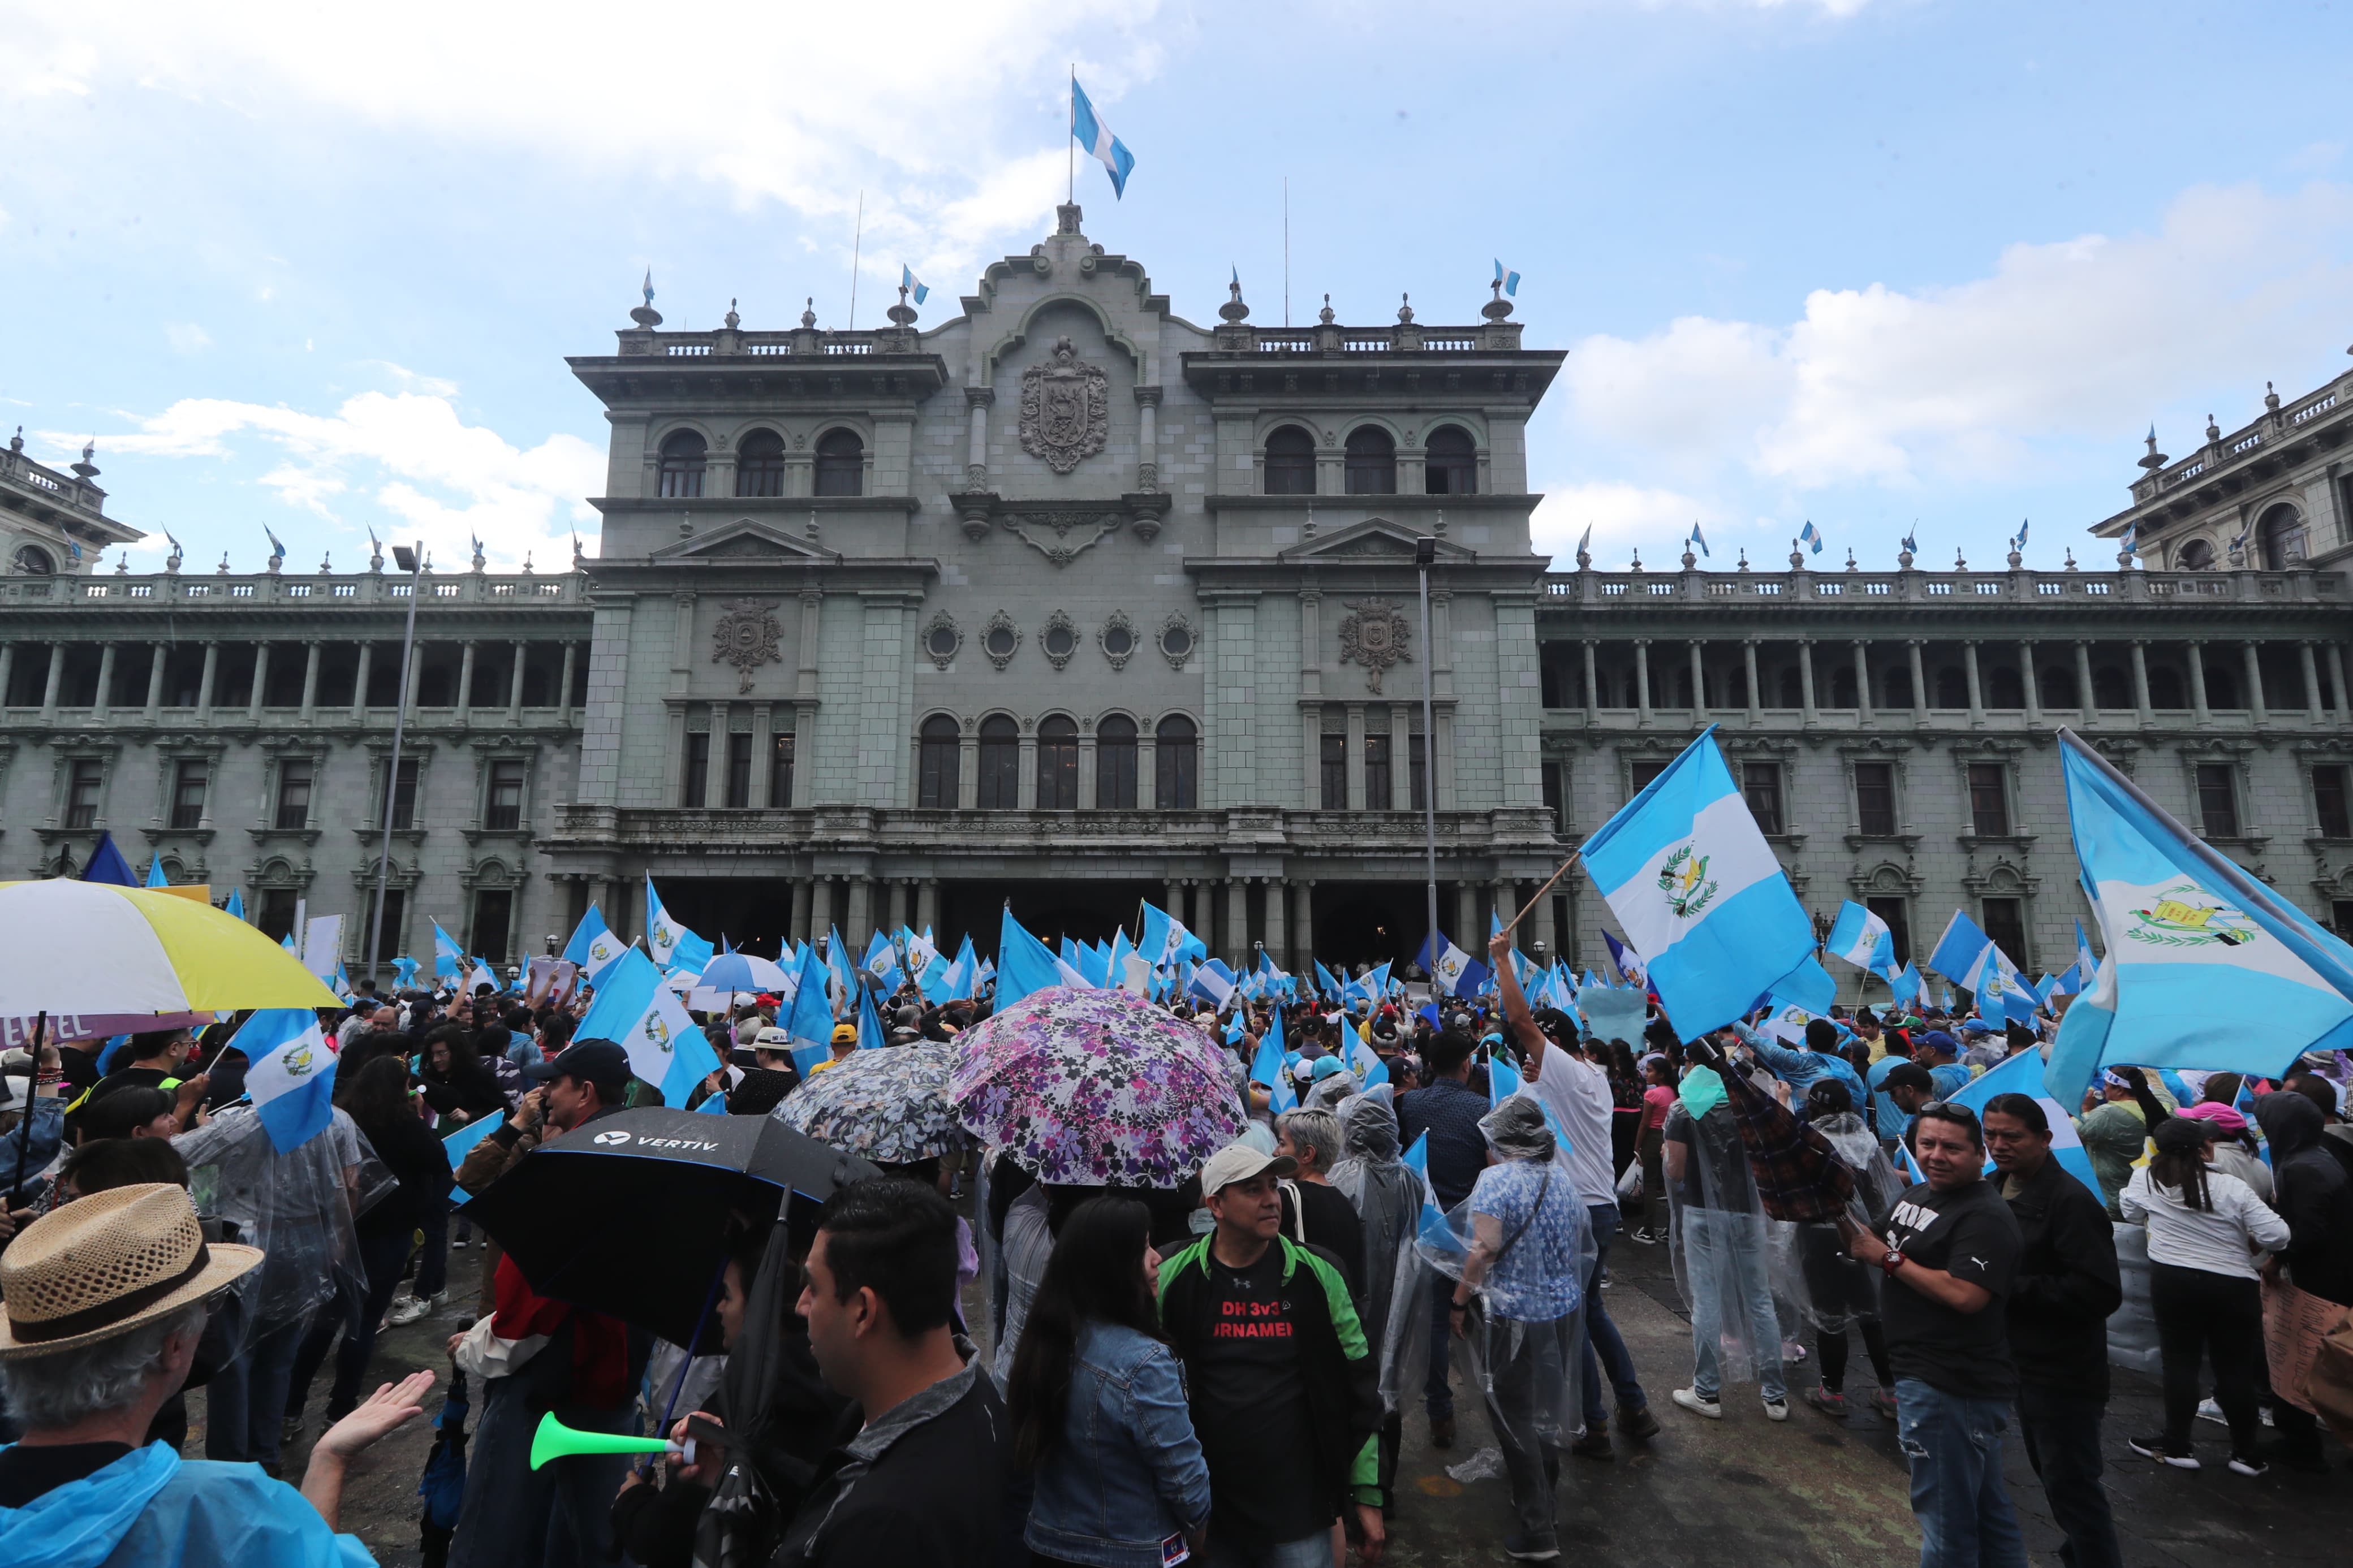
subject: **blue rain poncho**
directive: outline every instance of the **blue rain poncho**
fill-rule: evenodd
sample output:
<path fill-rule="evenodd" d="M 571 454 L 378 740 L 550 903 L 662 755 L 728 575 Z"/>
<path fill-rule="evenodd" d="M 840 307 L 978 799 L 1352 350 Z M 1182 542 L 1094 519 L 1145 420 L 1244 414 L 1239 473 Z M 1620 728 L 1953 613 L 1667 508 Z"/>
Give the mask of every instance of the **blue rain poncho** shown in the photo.
<path fill-rule="evenodd" d="M 294 1488 L 269 1478 L 256 1465 L 184 1460 L 167 1446 L 152 1443 L 78 1480 L 46 1493 L 23 1509 L 0 1508 L 0 1562 L 19 1568 L 374 1568 L 375 1559 L 354 1536 L 335 1533 Z"/>

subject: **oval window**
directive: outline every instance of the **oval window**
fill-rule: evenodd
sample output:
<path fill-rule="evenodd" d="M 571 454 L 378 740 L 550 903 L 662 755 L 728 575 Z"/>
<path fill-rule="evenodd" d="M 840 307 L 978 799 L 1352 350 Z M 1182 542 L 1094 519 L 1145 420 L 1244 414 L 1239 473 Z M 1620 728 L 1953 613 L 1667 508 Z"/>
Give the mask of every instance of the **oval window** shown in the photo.
<path fill-rule="evenodd" d="M 953 654 L 958 646 L 958 635 L 953 627 L 945 626 L 934 627 L 929 637 L 929 650 L 935 656 L 944 658 Z"/>
<path fill-rule="evenodd" d="M 1115 657 L 1124 656 L 1132 651 L 1134 642 L 1132 632 L 1124 625 L 1113 625 L 1106 629 L 1103 637 L 1103 645 L 1106 652 Z"/>
<path fill-rule="evenodd" d="M 1018 648 L 1018 637 L 1010 627 L 997 626 L 990 629 L 986 638 L 987 650 L 991 655 L 999 658 L 1009 658 Z"/>
<path fill-rule="evenodd" d="M 1075 635 L 1068 626 L 1056 626 L 1048 628 L 1043 640 L 1046 652 L 1056 658 L 1066 658 L 1075 649 Z"/>
<path fill-rule="evenodd" d="M 1189 628 L 1181 625 L 1172 625 L 1163 631 L 1160 641 L 1163 651 L 1170 658 L 1180 658 L 1188 656 L 1193 645 L 1193 638 Z"/>

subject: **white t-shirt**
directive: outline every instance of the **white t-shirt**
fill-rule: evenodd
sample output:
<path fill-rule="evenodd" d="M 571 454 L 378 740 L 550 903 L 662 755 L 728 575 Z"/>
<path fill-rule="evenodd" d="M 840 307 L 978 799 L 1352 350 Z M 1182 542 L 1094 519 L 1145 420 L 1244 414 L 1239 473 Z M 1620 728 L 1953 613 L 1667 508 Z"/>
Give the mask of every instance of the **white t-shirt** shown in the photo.
<path fill-rule="evenodd" d="M 1548 1045 L 1540 1058 L 1541 1073 L 1526 1085 L 1567 1134 L 1567 1146 L 1556 1150 L 1556 1161 L 1575 1184 L 1580 1201 L 1588 1207 L 1617 1204 L 1615 1177 L 1611 1168 L 1613 1101 L 1606 1072 L 1599 1066 Z"/>

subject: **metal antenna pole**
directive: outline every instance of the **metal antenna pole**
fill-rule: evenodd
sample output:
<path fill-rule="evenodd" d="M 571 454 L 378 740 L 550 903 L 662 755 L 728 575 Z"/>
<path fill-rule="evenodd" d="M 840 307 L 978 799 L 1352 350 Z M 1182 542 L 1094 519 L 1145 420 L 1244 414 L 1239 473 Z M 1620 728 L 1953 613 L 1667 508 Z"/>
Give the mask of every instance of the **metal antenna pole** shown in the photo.
<path fill-rule="evenodd" d="M 418 592 L 425 558 L 420 540 L 407 553 L 412 573 L 393 742 L 387 764 L 382 838 L 368 952 L 367 978 L 377 979 L 385 907 L 389 856 L 400 770 L 406 711 L 410 700 L 414 667 L 414 638 Z M 405 552 L 396 546 L 396 559 Z M 364 705 L 365 692 L 358 695 Z"/>

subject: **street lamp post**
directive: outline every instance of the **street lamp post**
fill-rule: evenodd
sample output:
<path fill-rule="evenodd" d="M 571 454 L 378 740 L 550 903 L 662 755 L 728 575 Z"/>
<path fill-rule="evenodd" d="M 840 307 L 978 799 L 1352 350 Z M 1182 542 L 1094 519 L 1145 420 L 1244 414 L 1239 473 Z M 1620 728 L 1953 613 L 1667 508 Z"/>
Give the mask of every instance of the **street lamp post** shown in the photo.
<path fill-rule="evenodd" d="M 412 546 L 394 546 L 396 565 L 411 573 L 393 741 L 385 784 L 383 831 L 368 949 L 367 976 L 372 982 L 377 977 L 388 879 L 388 866 L 406 710 L 414 671 L 413 649 L 418 593 L 424 563 L 421 542 Z M 366 693 L 358 694 L 364 705 Z"/>
<path fill-rule="evenodd" d="M 1434 759 L 1434 651 L 1430 645 L 1429 588 L 1430 572 L 1436 560 L 1437 540 L 1432 536 L 1420 536 L 1415 541 L 1421 628 L 1424 721 L 1424 804 L 1427 889 L 1427 928 L 1432 959 L 1436 957 L 1435 941 L 1439 931 L 1434 818 L 1436 773 Z"/>

